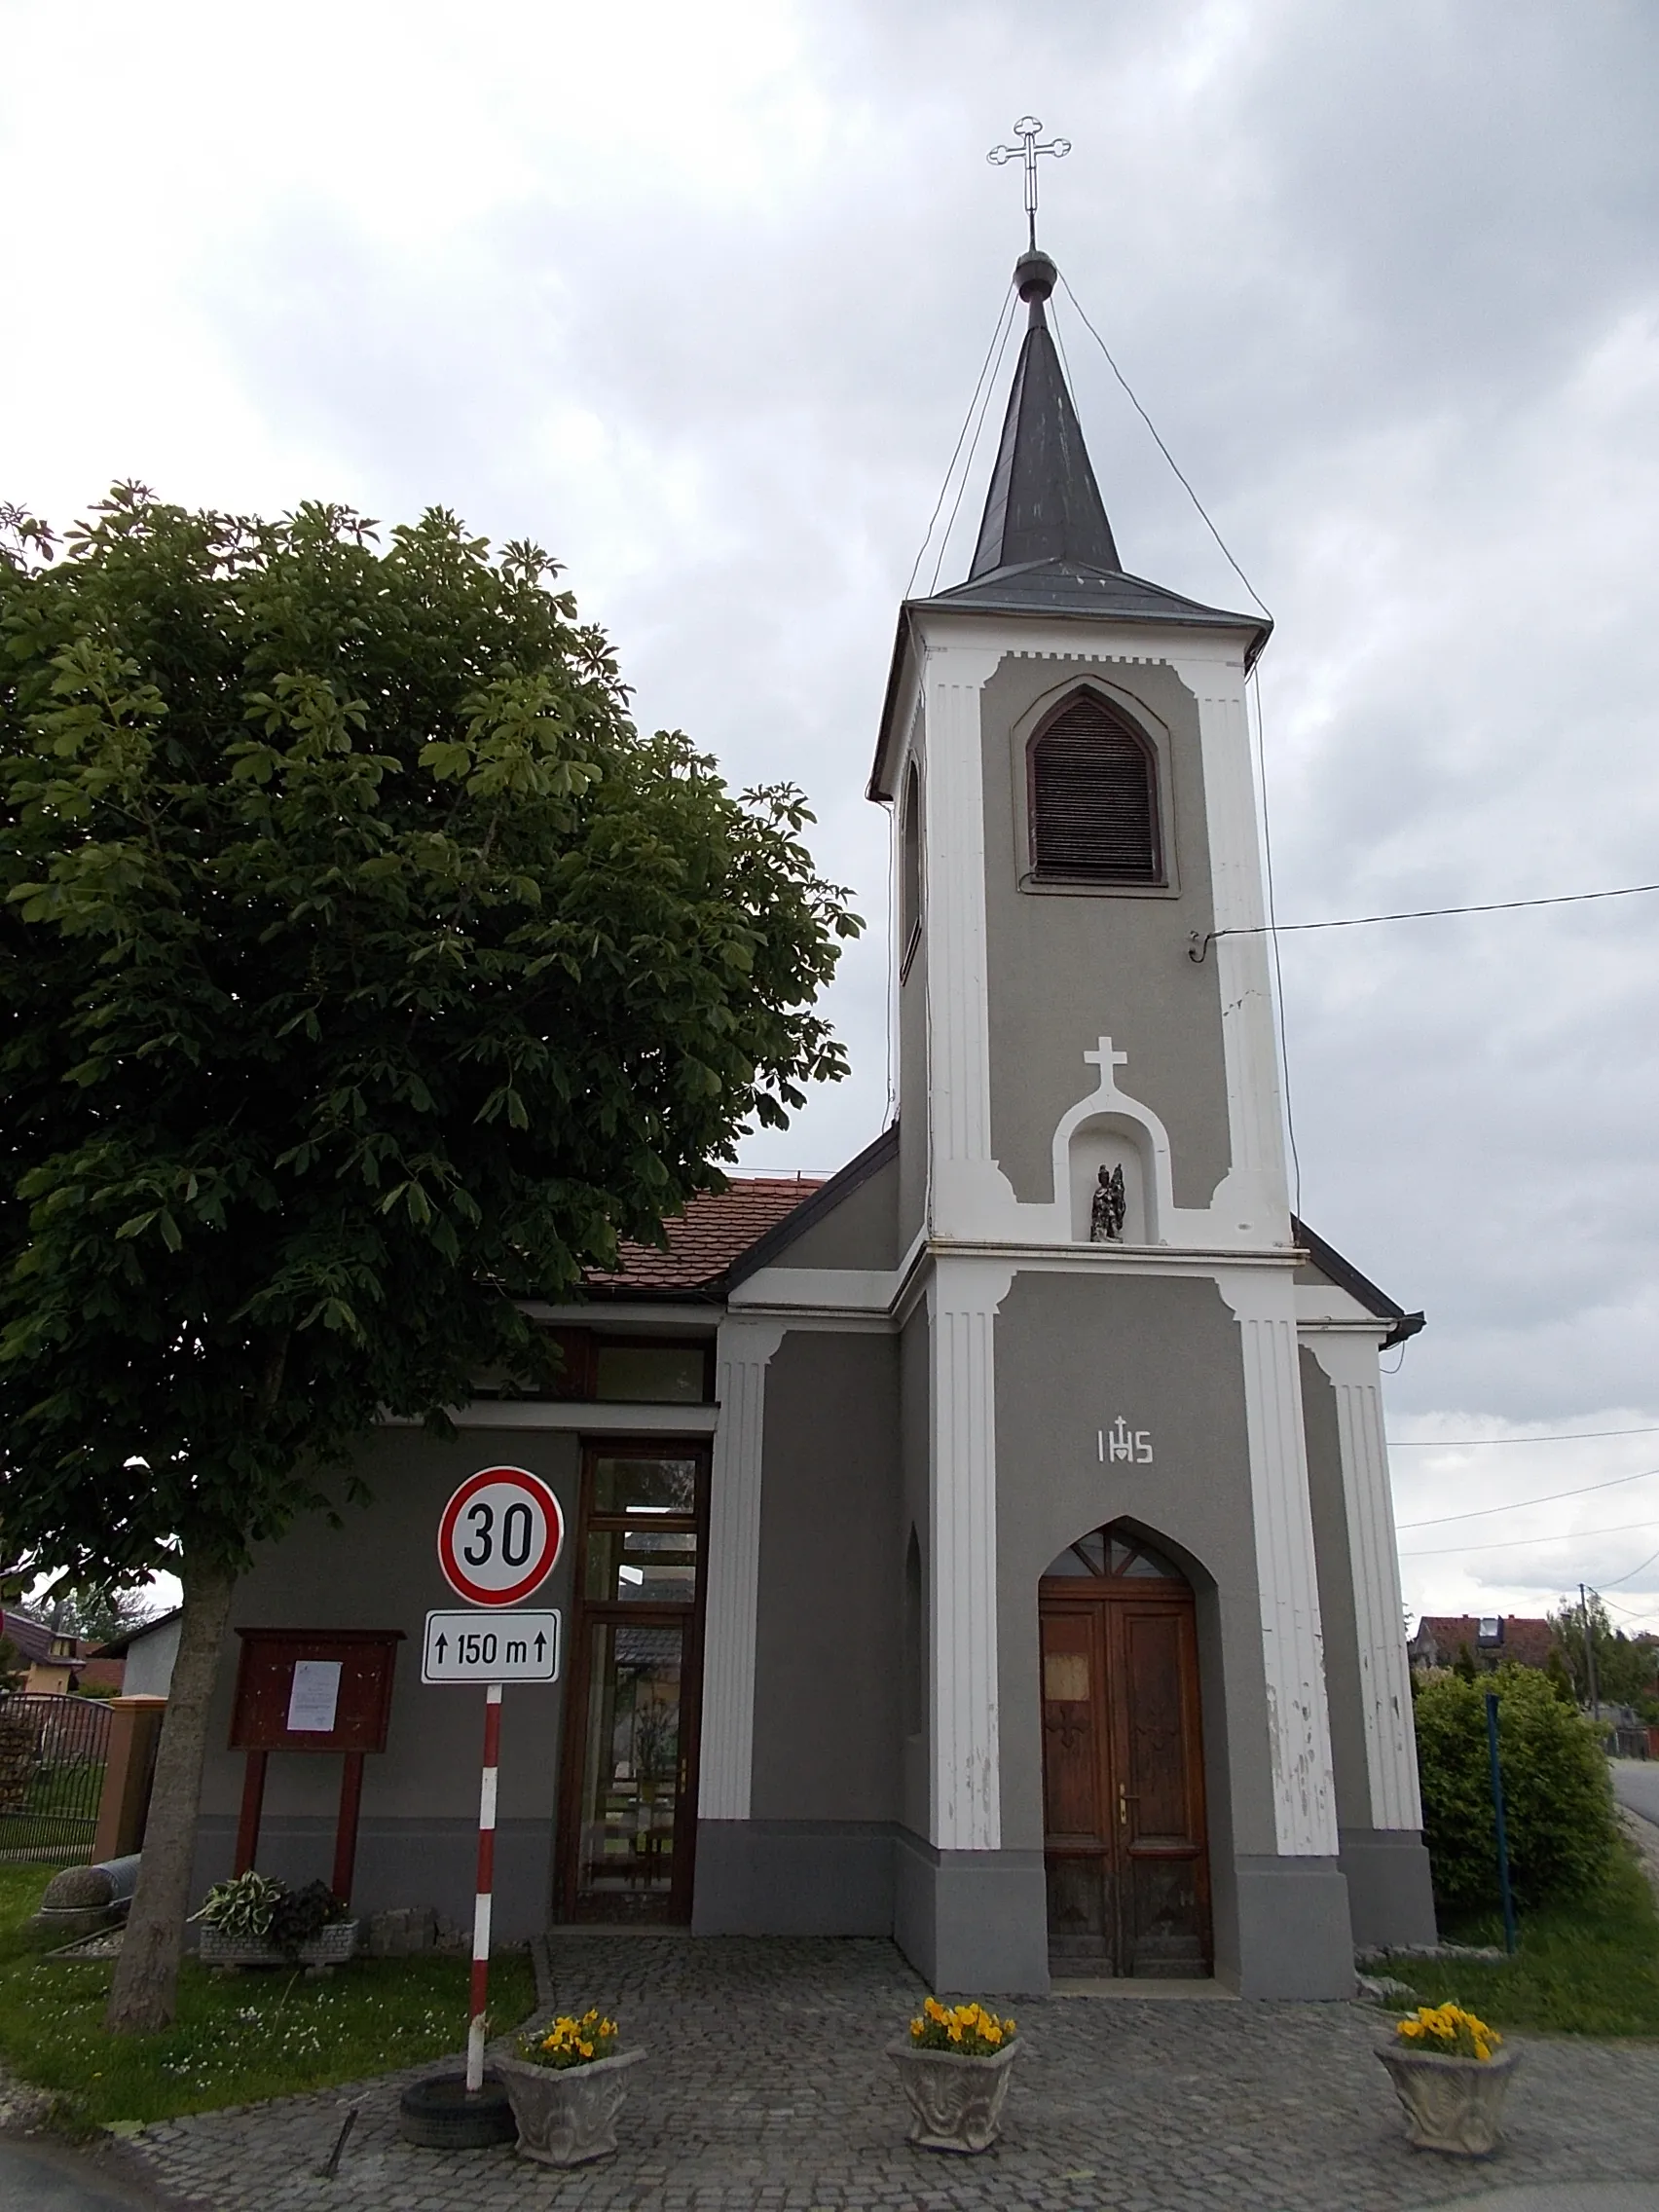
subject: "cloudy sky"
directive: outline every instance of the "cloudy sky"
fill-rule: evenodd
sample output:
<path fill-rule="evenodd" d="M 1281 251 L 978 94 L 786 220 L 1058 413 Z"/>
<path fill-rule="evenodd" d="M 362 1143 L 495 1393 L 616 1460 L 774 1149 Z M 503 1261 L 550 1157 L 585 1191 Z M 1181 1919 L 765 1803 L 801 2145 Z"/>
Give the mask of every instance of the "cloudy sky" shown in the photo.
<path fill-rule="evenodd" d="M 312 495 L 395 521 L 443 502 L 494 536 L 537 536 L 616 641 L 644 720 L 685 726 L 741 781 L 791 775 L 812 793 L 826 870 L 854 885 L 874 928 L 846 963 L 832 1002 L 858 1072 L 749 1162 L 829 1169 L 879 1128 L 885 1109 L 886 819 L 861 798 L 893 628 L 1021 240 L 1018 175 L 983 160 L 1025 109 L 1075 145 L 1044 177 L 1044 239 L 1279 624 L 1262 682 L 1278 913 L 1288 922 L 1659 881 L 1659 14 L 1597 0 L 998 1 L 704 0 L 704 4 L 265 0 L 0 0 L 7 343 L 0 350 L 0 492 L 62 523 L 121 475 L 186 501 L 275 511 Z M 1659 898 L 1282 938 L 1291 1087 L 1306 1218 L 1430 1324 L 1388 1385 L 1407 1595 L 1418 1608 L 1534 1611 L 1583 1576 L 1637 1617 L 1659 1624 Z M 1126 566 L 1178 589 L 1235 605 L 1240 588 L 1065 302 L 1058 327 Z M 939 573 L 964 571 L 989 432 Z"/>

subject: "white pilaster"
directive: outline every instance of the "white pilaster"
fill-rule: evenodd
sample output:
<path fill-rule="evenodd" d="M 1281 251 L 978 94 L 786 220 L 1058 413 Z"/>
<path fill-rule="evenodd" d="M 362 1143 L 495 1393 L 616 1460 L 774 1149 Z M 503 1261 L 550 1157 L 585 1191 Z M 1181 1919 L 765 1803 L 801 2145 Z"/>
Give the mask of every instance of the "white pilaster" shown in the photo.
<path fill-rule="evenodd" d="M 1014 1276 L 1011 1268 L 989 1261 L 942 1259 L 937 1263 L 928 1296 L 932 1346 L 931 1527 L 931 1840 L 940 1850 L 1000 1849 L 994 1319 Z"/>
<path fill-rule="evenodd" d="M 708 1820 L 746 1820 L 750 1818 L 766 1367 L 784 1338 L 783 1322 L 729 1318 L 719 1326 L 717 1346 L 717 1394 L 719 1410 L 712 1456 L 709 1540 L 706 1572 L 704 1677 L 699 1774 L 699 1816 Z"/>
<path fill-rule="evenodd" d="M 1334 1388 L 1337 1404 L 1348 1562 L 1352 1580 L 1372 1819 L 1376 1829 L 1418 1831 L 1422 1823 L 1401 1591 L 1375 1334 L 1360 1330 L 1307 1330 L 1303 1336 Z"/>
<path fill-rule="evenodd" d="M 1222 1269 L 1216 1279 L 1240 1328 L 1276 1840 L 1280 1856 L 1337 1856 L 1335 1793 L 1315 1560 L 1302 1417 L 1294 1287 L 1282 1270 Z"/>
<path fill-rule="evenodd" d="M 1206 955 L 1217 962 L 1232 1144 L 1232 1170 L 1223 1188 L 1242 1228 L 1247 1226 L 1269 1244 L 1288 1238 L 1289 1198 L 1268 940 L 1261 934 L 1229 936 L 1230 931 L 1260 932 L 1266 920 L 1262 855 L 1242 674 L 1206 664 L 1188 679 L 1198 678 L 1200 734 L 1216 936 Z"/>
<path fill-rule="evenodd" d="M 938 1234 L 967 1234 L 983 1225 L 986 1194 L 994 1206 L 1012 1197 L 991 1163 L 989 1039 L 981 709 L 982 688 L 1000 663 L 1001 653 L 977 647 L 931 646 L 926 653 L 923 682 L 928 795 L 925 817 L 926 896 L 931 1226 Z"/>

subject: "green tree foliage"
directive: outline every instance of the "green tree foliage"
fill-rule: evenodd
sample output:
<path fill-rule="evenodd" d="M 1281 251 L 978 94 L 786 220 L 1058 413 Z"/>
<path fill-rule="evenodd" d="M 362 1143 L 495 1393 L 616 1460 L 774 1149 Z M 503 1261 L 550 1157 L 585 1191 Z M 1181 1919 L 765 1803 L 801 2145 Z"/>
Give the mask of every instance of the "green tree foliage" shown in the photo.
<path fill-rule="evenodd" d="M 1499 1898 L 1485 1704 L 1488 1689 L 1499 1697 L 1500 1761 L 1512 1876 L 1518 1901 L 1525 1906 L 1567 1901 L 1595 1890 L 1611 1865 L 1616 1834 L 1607 1768 L 1592 1724 L 1561 1702 L 1545 1672 L 1508 1665 L 1473 1682 L 1452 1672 L 1421 1683 L 1414 1699 L 1427 1843 L 1437 1902 L 1452 1915 L 1494 1907 Z"/>
<path fill-rule="evenodd" d="M 635 729 L 612 654 L 532 545 L 491 549 L 438 510 L 378 543 L 374 527 L 337 507 L 308 506 L 277 522 L 185 511 L 125 486 L 55 554 L 50 532 L 12 510 L 0 597 L 0 1567 L 60 1570 L 76 1583 L 133 1583 L 164 1567 L 182 1576 L 186 1608 L 145 1859 L 111 2017 L 152 2026 L 168 2016 L 172 1972 L 152 1904 L 153 1862 L 186 1855 L 200 1785 L 201 1730 L 235 1573 L 298 1515 L 356 1495 L 351 1444 L 384 1411 L 439 1424 L 484 1365 L 534 1378 L 552 1361 L 519 1301 L 556 1299 L 719 1179 L 744 1125 L 784 1123 L 809 1081 L 841 1077 L 845 1058 L 814 1006 L 857 919 L 803 847 L 804 800 L 787 786 L 735 795 L 682 735 Z"/>
<path fill-rule="evenodd" d="M 94 1646 L 116 1640 L 161 1609 L 146 1592 L 88 1584 L 74 1589 L 51 1591 L 44 1599 L 32 1599 L 20 1609 L 55 1633 Z"/>
<path fill-rule="evenodd" d="M 1592 1698 L 1585 1645 L 1586 1620 L 1595 1663 L 1596 1694 L 1601 1704 L 1640 1706 L 1654 1699 L 1659 1643 L 1650 1634 L 1633 1638 L 1613 1626 L 1605 1603 L 1597 1592 L 1590 1591 L 1585 1604 L 1564 1596 L 1548 1617 L 1579 1703 L 1588 1705 Z"/>

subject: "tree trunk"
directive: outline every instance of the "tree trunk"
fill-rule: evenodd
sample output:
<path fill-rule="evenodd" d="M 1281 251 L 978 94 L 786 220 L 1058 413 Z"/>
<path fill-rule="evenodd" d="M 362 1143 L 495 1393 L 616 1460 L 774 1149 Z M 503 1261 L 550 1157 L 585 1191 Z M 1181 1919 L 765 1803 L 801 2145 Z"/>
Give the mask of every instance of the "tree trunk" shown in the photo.
<path fill-rule="evenodd" d="M 105 2028 L 114 2033 L 145 2033 L 164 2029 L 173 2022 L 194 1856 L 209 1709 L 236 1576 L 226 1566 L 186 1554 L 182 1567 L 183 1601 L 179 1641 L 160 1741 L 139 1872 L 105 2015 Z"/>

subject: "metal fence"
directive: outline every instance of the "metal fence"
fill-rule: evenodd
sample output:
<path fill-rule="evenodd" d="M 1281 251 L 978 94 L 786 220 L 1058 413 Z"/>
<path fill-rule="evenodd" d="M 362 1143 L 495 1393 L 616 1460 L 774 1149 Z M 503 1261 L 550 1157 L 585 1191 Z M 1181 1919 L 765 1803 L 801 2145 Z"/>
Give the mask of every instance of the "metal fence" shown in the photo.
<path fill-rule="evenodd" d="M 112 1717 L 104 1702 L 70 1695 L 17 1693 L 0 1697 L 0 1861 L 73 1862 L 90 1859 L 95 1830 Z"/>

